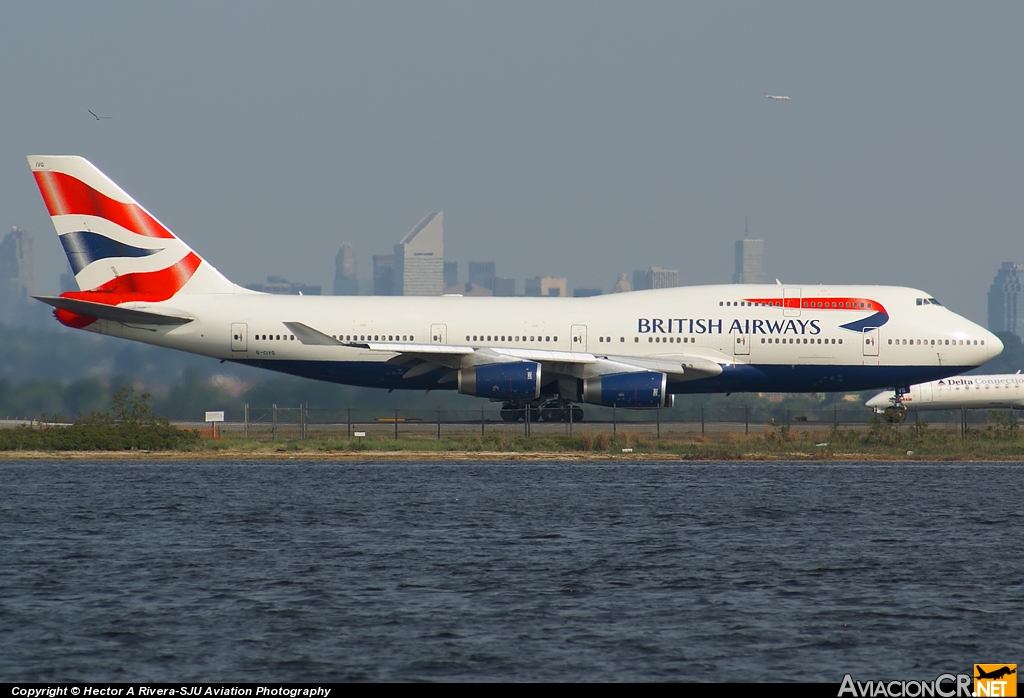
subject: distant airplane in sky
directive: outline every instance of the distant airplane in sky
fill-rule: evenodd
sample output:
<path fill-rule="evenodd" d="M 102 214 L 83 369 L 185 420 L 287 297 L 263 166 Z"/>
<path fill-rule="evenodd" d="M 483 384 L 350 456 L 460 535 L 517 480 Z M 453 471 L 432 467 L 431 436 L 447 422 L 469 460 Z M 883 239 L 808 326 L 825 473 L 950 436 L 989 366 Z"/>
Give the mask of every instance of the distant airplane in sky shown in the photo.
<path fill-rule="evenodd" d="M 88 110 L 90 114 L 94 116 L 96 120 L 106 119 L 110 119 L 113 117 L 109 116 L 100 116 L 95 113 L 90 109 L 91 110 Z"/>
<path fill-rule="evenodd" d="M 766 92 L 764 96 L 769 99 L 779 101 L 790 101 L 790 97 L 781 95 L 772 95 Z"/>

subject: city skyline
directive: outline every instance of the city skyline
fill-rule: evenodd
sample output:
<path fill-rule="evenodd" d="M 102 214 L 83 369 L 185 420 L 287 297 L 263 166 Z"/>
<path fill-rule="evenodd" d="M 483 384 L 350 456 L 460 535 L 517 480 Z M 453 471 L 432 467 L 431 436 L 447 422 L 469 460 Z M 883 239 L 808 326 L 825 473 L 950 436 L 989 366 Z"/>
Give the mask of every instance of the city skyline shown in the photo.
<path fill-rule="evenodd" d="M 193 3 L 130 6 L 98 0 L 55 13 L 33 2 L 11 5 L 0 28 L 5 139 L 0 145 L 0 216 L 34 233 L 38 293 L 55 293 L 66 263 L 24 161 L 27 152 L 82 154 L 128 187 L 156 218 L 189 238 L 228 277 L 254 282 L 273 274 L 331 289 L 334 276 L 328 258 L 344 240 L 354 245 L 361 275 L 368 278 L 372 254 L 385 253 L 426 211 L 445 210 L 445 240 L 459 264 L 496 258 L 507 276 L 567 275 L 573 287 L 608 289 L 619 273 L 654 266 L 677 270 L 685 285 L 720 282 L 748 215 L 753 236 L 771 241 L 763 265 L 784 283 L 896 283 L 917 288 L 982 323 L 993 269 L 1018 257 L 1024 136 L 1018 126 L 1024 92 L 1007 88 L 1024 56 L 1015 28 L 1024 21 L 1024 6 L 1007 4 L 934 8 L 916 1 L 890 6 L 864 5 L 612 3 L 492 5 L 436 4 L 282 6 L 257 0 L 241 8 Z M 46 52 L 34 45 L 40 27 L 48 33 Z M 793 97 L 791 102 L 766 100 L 763 93 Z"/>

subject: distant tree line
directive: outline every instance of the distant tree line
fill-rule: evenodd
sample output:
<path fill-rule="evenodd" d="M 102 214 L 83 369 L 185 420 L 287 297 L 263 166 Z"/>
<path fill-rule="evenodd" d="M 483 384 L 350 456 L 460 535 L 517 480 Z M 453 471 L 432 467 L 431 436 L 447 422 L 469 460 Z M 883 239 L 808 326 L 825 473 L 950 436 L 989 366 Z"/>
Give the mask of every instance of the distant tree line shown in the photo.
<path fill-rule="evenodd" d="M 156 417 L 151 410 L 148 393 L 137 394 L 131 387 L 122 387 L 111 396 L 112 411 L 94 412 L 87 416 L 77 415 L 69 425 L 62 415 L 42 415 L 44 423 L 0 429 L 0 450 L 150 450 L 165 450 L 198 447 L 203 443 L 198 431 L 176 428 L 165 418 Z"/>

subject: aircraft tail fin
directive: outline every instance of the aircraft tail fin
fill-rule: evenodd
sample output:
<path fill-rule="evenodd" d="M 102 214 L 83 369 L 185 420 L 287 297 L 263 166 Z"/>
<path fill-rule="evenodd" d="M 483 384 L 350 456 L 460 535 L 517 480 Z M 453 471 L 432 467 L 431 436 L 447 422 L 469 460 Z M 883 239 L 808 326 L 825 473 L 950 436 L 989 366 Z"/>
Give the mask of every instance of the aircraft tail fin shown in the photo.
<path fill-rule="evenodd" d="M 133 301 L 159 302 L 180 294 L 232 293 L 243 290 L 228 280 L 91 163 L 80 156 L 29 156 L 28 161 L 80 289 L 65 295 L 110 305 Z"/>

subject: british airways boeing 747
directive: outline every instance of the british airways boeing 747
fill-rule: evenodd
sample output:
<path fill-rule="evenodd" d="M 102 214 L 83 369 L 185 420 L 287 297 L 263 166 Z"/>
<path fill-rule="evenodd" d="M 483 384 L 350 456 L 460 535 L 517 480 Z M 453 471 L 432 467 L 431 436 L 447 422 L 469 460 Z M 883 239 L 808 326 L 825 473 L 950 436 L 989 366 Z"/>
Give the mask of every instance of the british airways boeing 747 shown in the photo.
<path fill-rule="evenodd" d="M 583 298 L 367 297 L 280 296 L 254 292 L 233 284 L 88 161 L 78 156 L 32 156 L 27 158 L 81 290 L 38 299 L 53 306 L 56 318 L 67 326 L 319 380 L 378 388 L 449 389 L 506 403 L 503 415 L 513 415 L 518 406 L 547 400 L 548 414 L 567 415 L 572 401 L 624 407 L 665 407 L 673 394 L 754 391 L 853 391 L 894 388 L 896 404 L 911 384 L 953 376 L 985 363 L 1003 349 L 999 338 L 946 308 L 922 290 L 890 286 L 772 285 L 727 285 L 672 288 Z"/>

